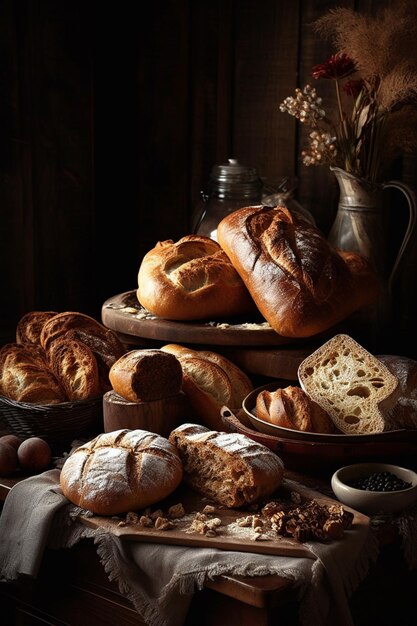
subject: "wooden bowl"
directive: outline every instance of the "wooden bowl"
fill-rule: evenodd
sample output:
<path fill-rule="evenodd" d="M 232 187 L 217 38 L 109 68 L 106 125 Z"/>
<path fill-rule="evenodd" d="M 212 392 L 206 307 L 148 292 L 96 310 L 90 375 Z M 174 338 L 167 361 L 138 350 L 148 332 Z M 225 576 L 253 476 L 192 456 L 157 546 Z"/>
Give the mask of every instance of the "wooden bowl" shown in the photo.
<path fill-rule="evenodd" d="M 103 398 L 103 410 L 104 432 L 110 432 L 121 429 L 137 429 L 146 430 L 168 438 L 171 431 L 187 419 L 188 411 L 188 407 L 185 394 L 182 391 L 175 395 L 157 401 L 134 403 L 126 400 L 113 391 L 108 391 Z"/>

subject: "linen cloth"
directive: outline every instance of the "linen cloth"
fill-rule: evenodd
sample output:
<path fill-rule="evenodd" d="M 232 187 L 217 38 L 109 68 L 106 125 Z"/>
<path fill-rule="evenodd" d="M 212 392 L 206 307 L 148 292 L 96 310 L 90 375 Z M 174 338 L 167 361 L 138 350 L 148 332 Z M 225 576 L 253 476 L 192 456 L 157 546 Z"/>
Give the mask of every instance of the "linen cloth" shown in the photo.
<path fill-rule="evenodd" d="M 95 543 L 98 555 L 110 580 L 116 581 L 122 594 L 129 598 L 144 621 L 151 626 L 182 626 L 194 592 L 203 588 L 205 580 L 222 574 L 251 576 L 275 574 L 291 579 L 298 589 L 300 606 L 300 620 L 304 626 L 353 626 L 348 603 L 351 594 L 365 576 L 372 561 L 377 560 L 378 544 L 374 535 L 367 526 L 346 531 L 343 541 L 334 541 L 328 544 L 313 542 L 307 544 L 317 559 L 262 555 L 213 549 L 161 545 L 123 540 L 103 530 L 93 530 L 77 522 L 77 517 L 84 511 L 70 504 L 63 495 L 59 485 L 59 470 L 55 469 L 22 481 L 13 487 L 6 499 L 0 521 L 0 580 L 14 580 L 21 575 L 37 576 L 45 547 L 56 548 L 70 547 L 82 538 L 91 537 Z"/>

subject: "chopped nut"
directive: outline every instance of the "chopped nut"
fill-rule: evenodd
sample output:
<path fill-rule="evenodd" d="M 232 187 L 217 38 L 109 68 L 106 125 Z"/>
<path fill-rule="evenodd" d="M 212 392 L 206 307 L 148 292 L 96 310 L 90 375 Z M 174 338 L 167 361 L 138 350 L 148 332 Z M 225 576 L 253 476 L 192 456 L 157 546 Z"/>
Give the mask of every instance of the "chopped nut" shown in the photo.
<path fill-rule="evenodd" d="M 137 513 L 133 512 L 128 512 L 126 515 L 126 523 L 129 524 L 136 524 L 138 523 L 139 517 Z"/>
<path fill-rule="evenodd" d="M 155 522 L 155 528 L 159 530 L 167 530 L 171 529 L 175 527 L 174 525 L 171 521 L 166 518 L 160 517 L 158 517 Z"/>
<path fill-rule="evenodd" d="M 150 514 L 151 519 L 155 521 L 157 518 L 162 517 L 163 517 L 163 511 L 160 509 L 157 510 L 151 513 Z"/>
<path fill-rule="evenodd" d="M 219 527 L 220 525 L 221 527 L 222 522 L 220 518 L 212 518 L 206 522 L 207 527 L 210 529 L 214 529 Z"/>
<path fill-rule="evenodd" d="M 254 528 L 254 532 L 257 534 L 258 534 L 262 533 L 263 529 L 262 526 L 257 526 Z"/>
<path fill-rule="evenodd" d="M 182 503 L 178 503 L 178 504 L 171 506 L 168 510 L 168 515 L 170 518 L 177 519 L 184 517 L 185 513 L 184 507 L 183 507 Z"/>
<path fill-rule="evenodd" d="M 201 513 L 206 514 L 214 513 L 216 509 L 215 508 L 213 505 L 206 505 Z"/>
<path fill-rule="evenodd" d="M 139 520 L 138 524 L 143 527 L 153 527 L 154 525 L 154 523 L 152 519 L 148 516 L 142 515 L 139 519 Z"/>
<path fill-rule="evenodd" d="M 263 523 L 260 517 L 258 516 L 253 516 L 252 519 L 252 528 L 258 527 L 262 527 L 263 525 Z"/>
<path fill-rule="evenodd" d="M 208 519 L 206 514 L 205 514 L 201 512 L 197 512 L 195 518 L 196 520 L 205 521 Z"/>
<path fill-rule="evenodd" d="M 213 537 L 217 536 L 217 533 L 215 529 L 211 528 L 210 528 L 203 534 L 208 537 Z"/>
<path fill-rule="evenodd" d="M 250 527 L 252 524 L 252 516 L 246 516 L 248 517 L 237 518 L 236 521 L 237 525 L 241 527 Z"/>

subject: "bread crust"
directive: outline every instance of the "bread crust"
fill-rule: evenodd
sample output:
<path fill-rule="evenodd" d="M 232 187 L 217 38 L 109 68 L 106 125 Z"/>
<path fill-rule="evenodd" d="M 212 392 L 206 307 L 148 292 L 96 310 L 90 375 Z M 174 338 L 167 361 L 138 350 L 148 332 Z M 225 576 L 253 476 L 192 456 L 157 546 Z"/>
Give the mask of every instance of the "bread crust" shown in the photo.
<path fill-rule="evenodd" d="M 60 483 L 63 493 L 73 504 L 99 515 L 116 515 L 140 509 L 158 502 L 168 496 L 181 482 L 183 473 L 182 464 L 176 449 L 167 439 L 148 431 L 123 429 L 100 435 L 75 450 L 65 461 L 60 476 Z"/>
<path fill-rule="evenodd" d="M 28 343 L 40 346 L 40 336 L 43 326 L 46 322 L 57 314 L 57 312 L 49 311 L 30 311 L 21 317 L 16 327 L 16 343 L 20 344 L 24 344 Z"/>
<path fill-rule="evenodd" d="M 89 399 L 99 396 L 101 392 L 97 362 L 91 350 L 83 342 L 68 338 L 64 335 L 50 344 L 47 353 L 49 363 L 52 370 L 61 383 L 65 390 L 67 396 L 70 401 L 76 401 Z"/>
<path fill-rule="evenodd" d="M 256 313 L 256 308 L 246 288 L 232 264 L 217 242 L 207 237 L 195 235 L 188 235 L 176 242 L 169 240 L 159 242 L 144 257 L 139 268 L 137 298 L 146 309 L 158 317 L 174 320 L 195 320 L 225 318 Z"/>
<path fill-rule="evenodd" d="M 115 362 L 110 370 L 109 377 L 114 391 L 126 400 L 133 402 L 146 402 L 160 400 L 179 393 L 182 385 L 182 369 L 177 357 L 157 349 L 136 349 L 128 352 Z"/>
<path fill-rule="evenodd" d="M 174 355 L 179 359 L 183 372 L 183 389 L 188 399 L 196 420 L 213 429 L 222 430 L 223 424 L 220 411 L 223 406 L 227 406 L 238 414 L 242 409 L 242 401 L 253 389 L 253 384 L 243 371 L 228 359 L 213 351 L 201 350 L 196 350 L 176 344 L 165 344 L 160 350 Z"/>
<path fill-rule="evenodd" d="M 0 393 L 4 396 L 15 401 L 40 404 L 56 404 L 66 400 L 65 392 L 48 365 L 41 349 L 32 344 L 22 344 L 12 343 L 4 345 L 0 351 Z"/>
<path fill-rule="evenodd" d="M 269 449 L 241 434 L 212 431 L 200 425 L 187 423 L 178 427 L 170 434 L 169 441 L 177 448 L 184 465 L 184 481 L 200 493 L 227 507 L 239 507 L 256 502 L 271 495 L 282 482 L 284 466 L 280 458 Z"/>
<path fill-rule="evenodd" d="M 260 312 L 278 334 L 288 337 L 308 337 L 327 330 L 359 309 L 370 305 L 376 298 L 378 291 L 377 279 L 365 260 L 354 253 L 341 254 L 329 244 L 319 229 L 296 213 L 291 213 L 286 207 L 274 207 L 253 206 L 237 210 L 223 219 L 217 227 L 218 240 L 246 285 Z"/>

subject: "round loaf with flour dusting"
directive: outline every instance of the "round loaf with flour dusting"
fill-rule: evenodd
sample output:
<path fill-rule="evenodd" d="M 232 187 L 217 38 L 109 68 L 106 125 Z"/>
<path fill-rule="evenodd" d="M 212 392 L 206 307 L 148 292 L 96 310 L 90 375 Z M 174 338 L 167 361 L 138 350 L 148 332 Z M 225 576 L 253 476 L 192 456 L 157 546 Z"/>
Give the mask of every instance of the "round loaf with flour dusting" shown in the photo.
<path fill-rule="evenodd" d="M 129 430 L 125 429 L 103 434 L 77 448 L 66 460 L 61 471 L 60 482 L 63 493 L 73 504 L 99 515 L 115 515 L 137 510 L 158 502 L 174 491 L 181 482 L 183 473 L 182 463 L 175 447 L 164 437 L 142 430 Z"/>

